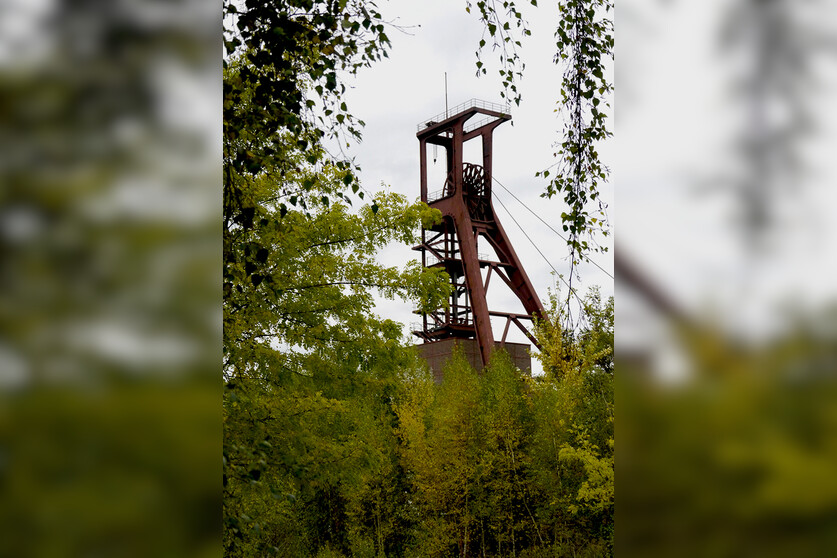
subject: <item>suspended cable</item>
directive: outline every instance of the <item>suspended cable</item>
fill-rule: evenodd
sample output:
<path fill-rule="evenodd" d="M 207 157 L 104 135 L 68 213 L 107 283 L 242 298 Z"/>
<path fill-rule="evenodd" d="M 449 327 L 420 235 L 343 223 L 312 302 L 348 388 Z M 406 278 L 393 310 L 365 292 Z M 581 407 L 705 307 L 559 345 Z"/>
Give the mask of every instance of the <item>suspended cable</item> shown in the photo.
<path fill-rule="evenodd" d="M 529 236 L 523 228 L 517 221 L 499 197 L 495 196 L 494 199 L 496 199 L 500 204 L 512 220 L 514 222 L 544 260 L 555 273 L 568 288 L 570 291 L 576 298 L 583 307 L 584 302 L 582 300 L 575 290 L 550 262 L 539 248 Z"/>
<path fill-rule="evenodd" d="M 556 230 L 548 223 L 524 203 L 512 192 L 501 183 L 496 177 L 492 177 L 495 182 L 500 186 L 524 207 L 565 242 L 568 240 Z M 591 263 L 613 280 L 614 276 L 603 268 L 597 263 L 588 257 L 588 261 Z M 508 210 L 504 205 L 504 209 L 508 212 Z"/>

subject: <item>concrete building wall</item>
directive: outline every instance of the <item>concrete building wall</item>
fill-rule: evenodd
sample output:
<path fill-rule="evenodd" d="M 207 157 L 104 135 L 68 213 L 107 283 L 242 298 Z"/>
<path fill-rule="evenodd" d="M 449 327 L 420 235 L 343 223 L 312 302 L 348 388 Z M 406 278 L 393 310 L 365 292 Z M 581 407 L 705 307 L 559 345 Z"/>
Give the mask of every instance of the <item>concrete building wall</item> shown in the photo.
<path fill-rule="evenodd" d="M 419 354 L 429 365 L 433 372 L 435 381 L 440 384 L 442 378 L 443 368 L 451 357 L 455 346 L 459 346 L 470 365 L 480 372 L 483 368 L 479 352 L 479 345 L 475 339 L 446 339 L 439 341 L 418 345 Z M 497 348 L 503 347 L 509 354 L 515 366 L 527 374 L 531 374 L 531 358 L 529 353 L 530 345 L 518 343 L 505 343 L 504 345 L 496 344 Z"/>

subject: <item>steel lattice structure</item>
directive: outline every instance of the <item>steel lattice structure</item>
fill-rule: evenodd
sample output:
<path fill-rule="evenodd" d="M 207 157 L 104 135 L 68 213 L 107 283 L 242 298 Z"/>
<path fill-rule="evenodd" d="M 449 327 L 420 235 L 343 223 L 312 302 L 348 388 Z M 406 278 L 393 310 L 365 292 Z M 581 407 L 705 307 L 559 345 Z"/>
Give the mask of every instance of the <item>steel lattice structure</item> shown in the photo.
<path fill-rule="evenodd" d="M 427 343 L 453 338 L 477 340 L 483 365 L 487 365 L 495 343 L 490 316 L 505 317 L 505 327 L 500 343 L 505 343 L 509 327 L 513 323 L 520 328 L 533 344 L 541 348 L 522 321 L 544 315 L 544 308 L 521 264 L 493 208 L 491 192 L 492 176 L 492 135 L 495 127 L 512 119 L 506 107 L 476 100 L 472 100 L 420 124 L 417 135 L 420 144 L 421 200 L 442 212 L 443 219 L 440 224 L 422 231 L 422 243 L 414 248 L 422 252 L 422 264 L 426 267 L 443 267 L 450 276 L 453 289 L 447 309 L 439 308 L 422 316 L 422 323 L 413 329 L 413 333 Z M 493 275 L 498 276 L 520 300 L 526 313 L 510 313 L 490 310 L 485 296 Z M 447 164 L 447 177 L 440 191 L 428 194 L 427 144 L 443 147 Z M 462 161 L 464 143 L 478 139 L 482 142 L 482 165 Z M 478 249 L 480 241 L 486 241 L 493 249 L 497 258 L 490 259 L 480 254 Z"/>

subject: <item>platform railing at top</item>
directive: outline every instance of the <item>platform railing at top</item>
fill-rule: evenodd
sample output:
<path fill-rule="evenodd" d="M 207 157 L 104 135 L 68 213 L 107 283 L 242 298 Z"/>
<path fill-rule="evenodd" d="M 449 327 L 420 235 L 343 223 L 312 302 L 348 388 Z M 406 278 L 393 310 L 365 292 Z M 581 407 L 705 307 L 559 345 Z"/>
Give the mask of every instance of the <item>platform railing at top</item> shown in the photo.
<path fill-rule="evenodd" d="M 510 115 L 510 106 L 477 99 L 471 99 L 436 115 L 417 124 L 417 132 L 422 130 L 444 120 L 469 108 L 480 108 L 497 112 L 507 115 Z M 494 119 L 494 117 L 488 117 L 478 122 L 478 125 L 469 125 L 465 131 L 470 131 Z"/>

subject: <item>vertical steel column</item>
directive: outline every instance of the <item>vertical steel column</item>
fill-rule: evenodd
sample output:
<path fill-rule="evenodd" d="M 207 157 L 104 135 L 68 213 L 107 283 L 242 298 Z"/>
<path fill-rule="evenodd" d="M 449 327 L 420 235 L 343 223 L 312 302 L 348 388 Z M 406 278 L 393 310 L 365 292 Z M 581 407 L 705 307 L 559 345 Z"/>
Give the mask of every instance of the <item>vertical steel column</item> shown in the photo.
<path fill-rule="evenodd" d="M 426 139 L 420 139 L 420 189 L 421 200 L 426 203 L 428 202 L 427 181 L 427 143 Z"/>

